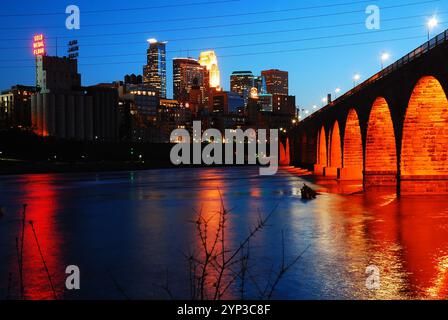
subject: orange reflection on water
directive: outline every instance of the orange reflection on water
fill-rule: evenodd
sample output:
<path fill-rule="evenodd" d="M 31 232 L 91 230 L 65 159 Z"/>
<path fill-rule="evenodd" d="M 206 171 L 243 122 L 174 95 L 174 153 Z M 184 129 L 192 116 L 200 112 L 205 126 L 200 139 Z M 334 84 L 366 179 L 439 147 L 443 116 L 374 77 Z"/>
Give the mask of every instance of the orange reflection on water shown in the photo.
<path fill-rule="evenodd" d="M 369 193 L 364 196 L 364 205 L 371 208 L 371 218 L 366 220 L 364 227 L 366 239 L 369 239 L 370 244 L 367 251 L 371 257 L 371 264 L 379 266 L 383 277 L 381 292 L 376 297 L 384 298 L 445 299 L 448 293 L 448 260 L 447 256 L 448 250 L 448 238 L 447 227 L 448 219 L 445 199 L 438 197 L 405 197 L 397 198 L 392 194 Z"/>
<path fill-rule="evenodd" d="M 200 170 L 198 178 L 199 195 L 194 199 L 197 199 L 196 207 L 202 218 L 202 223 L 201 227 L 203 238 L 201 238 L 195 224 L 194 237 L 196 238 L 194 251 L 199 255 L 201 263 L 205 261 L 205 255 L 204 242 L 209 252 L 214 248 L 215 254 L 225 251 L 225 258 L 228 258 L 233 245 L 234 245 L 231 220 L 229 217 L 232 213 L 227 205 L 225 196 L 227 191 L 226 181 L 222 179 L 222 175 L 216 170 Z M 213 299 L 216 291 L 216 283 L 219 276 L 219 266 L 222 265 L 222 256 L 219 256 L 217 260 L 210 263 L 206 271 L 207 276 L 205 278 L 204 298 L 209 299 Z M 221 214 L 225 209 L 227 213 L 225 220 L 224 236 L 220 228 Z M 229 299 L 234 298 L 228 290 L 222 298 Z M 225 275 L 222 282 L 222 287 L 225 287 L 229 277 Z M 198 275 L 202 274 L 199 271 Z"/>

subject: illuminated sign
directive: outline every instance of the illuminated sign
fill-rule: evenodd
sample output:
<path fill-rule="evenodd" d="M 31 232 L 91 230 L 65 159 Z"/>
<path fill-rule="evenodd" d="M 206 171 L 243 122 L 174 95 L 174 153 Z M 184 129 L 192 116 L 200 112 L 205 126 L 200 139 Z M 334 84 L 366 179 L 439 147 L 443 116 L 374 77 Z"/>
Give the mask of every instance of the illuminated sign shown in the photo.
<path fill-rule="evenodd" d="M 33 39 L 33 55 L 38 56 L 42 56 L 46 54 L 45 45 L 45 41 L 43 33 L 38 35 L 35 35 Z"/>

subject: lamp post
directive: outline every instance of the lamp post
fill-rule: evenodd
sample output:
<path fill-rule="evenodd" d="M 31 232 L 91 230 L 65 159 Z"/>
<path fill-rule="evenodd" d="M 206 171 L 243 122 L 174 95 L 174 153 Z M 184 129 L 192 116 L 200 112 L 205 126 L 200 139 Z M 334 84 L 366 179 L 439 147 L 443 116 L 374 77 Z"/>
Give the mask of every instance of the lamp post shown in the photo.
<path fill-rule="evenodd" d="M 328 99 L 326 97 L 322 98 L 323 107 L 324 106 L 328 104 Z"/>
<path fill-rule="evenodd" d="M 355 74 L 353 78 L 354 84 L 354 89 L 356 86 L 358 81 L 360 80 L 361 76 L 359 74 Z"/>
<path fill-rule="evenodd" d="M 336 96 L 336 99 L 341 91 L 341 88 L 337 87 L 335 90 Z"/>

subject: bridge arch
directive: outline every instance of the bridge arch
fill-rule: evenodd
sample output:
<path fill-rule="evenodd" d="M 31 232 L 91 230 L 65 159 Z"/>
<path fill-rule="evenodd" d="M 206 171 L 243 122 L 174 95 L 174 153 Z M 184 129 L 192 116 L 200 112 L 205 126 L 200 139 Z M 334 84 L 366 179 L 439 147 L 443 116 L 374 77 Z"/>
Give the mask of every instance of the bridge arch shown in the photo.
<path fill-rule="evenodd" d="M 401 191 L 403 194 L 410 193 L 448 193 L 448 181 L 446 180 L 448 176 L 448 102 L 447 97 L 443 88 L 439 81 L 434 77 L 430 76 L 425 76 L 418 81 L 413 91 L 409 101 L 403 126 L 402 148 L 401 155 Z"/>
<path fill-rule="evenodd" d="M 285 166 L 290 165 L 290 156 L 289 143 L 289 139 L 287 138 L 284 144 L 283 141 L 280 141 L 279 146 L 279 164 Z"/>
<path fill-rule="evenodd" d="M 329 158 L 328 160 L 329 168 L 326 169 L 326 176 L 337 176 L 338 169 L 342 168 L 342 159 L 341 140 L 340 135 L 339 122 L 336 120 L 332 128 L 330 136 L 329 145 Z"/>
<path fill-rule="evenodd" d="M 397 165 L 396 143 L 393 123 L 388 103 L 383 97 L 378 97 L 374 102 L 371 110 L 367 128 L 365 163 L 365 175 L 364 179 L 366 187 L 373 185 L 396 185 Z"/>
<path fill-rule="evenodd" d="M 320 165 L 324 167 L 327 166 L 327 143 L 325 127 L 323 125 L 320 131 L 319 130 L 317 149 L 317 161 L 318 165 Z"/>
<path fill-rule="evenodd" d="M 363 180 L 363 147 L 362 142 L 361 129 L 357 113 L 355 109 L 350 109 L 347 118 L 344 136 L 343 153 L 343 169 L 341 175 L 341 179 L 350 180 Z"/>

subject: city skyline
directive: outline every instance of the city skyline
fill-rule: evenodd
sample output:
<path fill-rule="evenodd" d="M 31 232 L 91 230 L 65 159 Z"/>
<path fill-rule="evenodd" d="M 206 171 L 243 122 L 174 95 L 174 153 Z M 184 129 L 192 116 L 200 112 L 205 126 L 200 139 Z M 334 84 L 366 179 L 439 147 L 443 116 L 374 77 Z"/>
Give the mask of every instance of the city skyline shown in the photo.
<path fill-rule="evenodd" d="M 58 55 L 64 55 L 67 41 L 79 38 L 80 53 L 79 66 L 85 85 L 120 80 L 124 74 L 141 74 L 141 65 L 145 64 L 146 39 L 154 37 L 161 41 L 167 41 L 167 96 L 172 97 L 172 58 L 177 57 L 199 56 L 199 52 L 208 49 L 215 49 L 220 66 L 223 90 L 230 90 L 230 75 L 236 70 L 249 70 L 258 75 L 262 70 L 277 69 L 288 71 L 290 76 L 290 94 L 297 96 L 297 104 L 311 111 L 313 105 L 322 106 L 321 99 L 338 88 L 343 92 L 352 88 L 353 74 L 359 74 L 362 81 L 380 70 L 383 63 L 391 63 L 423 42 L 427 32 L 424 26 L 428 18 L 436 13 L 441 23 L 431 32 L 432 36 L 444 29 L 443 1 L 396 1 L 392 2 L 374 1 L 381 9 L 382 29 L 378 31 L 368 31 L 363 24 L 367 14 L 363 12 L 368 3 L 363 1 L 341 3 L 321 1 L 311 6 L 299 5 L 291 1 L 285 1 L 273 7 L 262 1 L 257 3 L 256 9 L 248 6 L 252 1 L 227 1 L 199 6 L 183 1 L 183 6 L 154 9 L 160 17 L 148 19 L 142 18 L 145 12 L 125 11 L 111 23 L 108 18 L 115 15 L 104 12 L 82 14 L 81 30 L 69 31 L 64 29 L 64 15 L 49 16 L 43 24 L 41 16 L 29 17 L 22 28 L 5 28 L 0 32 L 10 39 L 11 46 L 7 50 L 3 44 L 0 68 L 6 72 L 11 70 L 3 67 L 19 66 L 16 72 L 0 79 L 0 88 L 5 89 L 15 84 L 33 85 L 33 70 L 27 66 L 32 65 L 31 49 L 26 48 L 35 32 L 41 30 L 47 37 L 48 55 L 56 55 L 55 36 L 58 36 Z M 86 4 L 80 0 L 81 13 L 87 10 L 104 9 L 105 3 Z M 18 8 L 11 4 L 6 4 L 4 13 L 18 13 Z M 108 36 L 102 36 L 105 47 L 91 46 L 102 34 L 112 34 Z M 43 12 L 46 6 L 45 0 L 40 8 L 29 6 L 29 12 Z M 218 8 L 230 23 L 222 23 L 224 18 L 210 12 Z M 380 54 L 386 50 L 390 55 L 389 61 L 380 61 Z M 119 22 L 134 21 L 132 27 L 124 27 Z M 184 12 L 184 20 L 174 21 L 180 12 Z M 149 20 L 158 22 L 154 26 L 142 23 Z M 353 45 L 348 55 L 344 53 L 349 43 Z M 127 33 L 126 37 L 112 36 L 113 33 Z M 306 28 L 310 30 L 284 32 L 280 31 Z M 342 22 L 349 22 L 346 27 L 335 27 Z M 252 23 L 251 30 L 239 24 Z M 17 17 L 2 16 L 5 22 Z M 55 28 L 38 28 L 39 25 L 51 26 Z M 335 31 L 330 31 L 324 26 L 333 26 Z M 210 18 L 199 20 L 193 19 L 201 16 Z M 398 39 L 392 43 L 386 43 L 388 39 Z M 232 10 L 238 7 L 240 16 Z M 331 79 L 322 75 L 327 73 L 332 75 Z M 129 42 L 125 49 L 121 43 Z M 291 52 L 268 53 L 274 51 L 285 51 Z M 258 23 L 273 20 L 278 22 Z M 271 44 L 274 37 L 277 43 Z M 130 8 L 140 6 L 136 3 Z M 311 40 L 294 41 L 307 38 Z"/>

